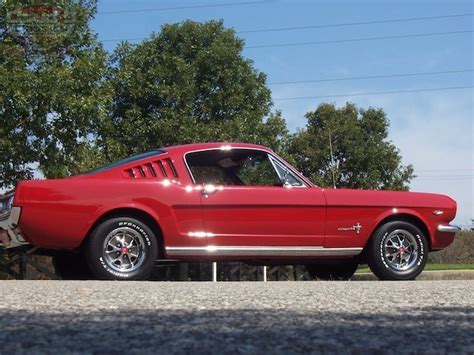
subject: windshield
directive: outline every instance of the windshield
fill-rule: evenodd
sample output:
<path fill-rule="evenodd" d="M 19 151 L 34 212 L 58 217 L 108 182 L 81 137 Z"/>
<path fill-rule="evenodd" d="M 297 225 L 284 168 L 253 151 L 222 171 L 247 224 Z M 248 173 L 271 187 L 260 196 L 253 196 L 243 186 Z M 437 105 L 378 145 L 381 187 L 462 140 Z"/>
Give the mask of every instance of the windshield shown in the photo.
<path fill-rule="evenodd" d="M 157 155 L 164 154 L 165 152 L 166 151 L 160 149 L 156 149 L 147 152 L 136 155 L 117 161 L 100 167 L 90 172 L 89 173 L 89 174 L 93 174 L 103 172 L 110 169 L 126 164 L 143 159 Z"/>

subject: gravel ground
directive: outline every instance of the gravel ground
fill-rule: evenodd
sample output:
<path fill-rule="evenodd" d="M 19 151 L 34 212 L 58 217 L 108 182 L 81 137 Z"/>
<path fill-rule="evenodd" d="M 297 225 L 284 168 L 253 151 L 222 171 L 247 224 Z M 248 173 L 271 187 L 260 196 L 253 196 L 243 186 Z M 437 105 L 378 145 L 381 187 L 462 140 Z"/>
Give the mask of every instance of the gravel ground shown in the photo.
<path fill-rule="evenodd" d="M 281 354 L 302 353 L 434 353 L 474 353 L 474 281 L 360 282 L 245 282 L 197 283 L 61 281 L 0 281 L 0 353 L 99 353 L 104 354 L 121 352 L 132 353 L 263 353 Z"/>

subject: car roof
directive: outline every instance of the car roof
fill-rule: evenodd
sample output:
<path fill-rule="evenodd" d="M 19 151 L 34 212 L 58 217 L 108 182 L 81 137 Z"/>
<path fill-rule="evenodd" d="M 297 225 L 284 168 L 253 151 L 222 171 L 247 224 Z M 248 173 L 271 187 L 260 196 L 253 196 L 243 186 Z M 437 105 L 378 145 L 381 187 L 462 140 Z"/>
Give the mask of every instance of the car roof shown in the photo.
<path fill-rule="evenodd" d="M 171 146 L 158 149 L 155 149 L 132 156 L 98 168 L 90 172 L 92 174 L 102 173 L 109 170 L 122 169 L 127 166 L 140 163 L 142 161 L 150 158 L 156 155 L 167 154 L 175 154 L 183 156 L 188 152 L 217 149 L 227 150 L 240 148 L 247 149 L 256 149 L 268 152 L 272 152 L 271 149 L 260 145 L 245 143 L 221 142 L 215 142 L 213 143 L 206 143 L 190 144 Z"/>
<path fill-rule="evenodd" d="M 161 148 L 165 151 L 172 153 L 178 153 L 184 154 L 188 152 L 195 151 L 211 149 L 236 149 L 240 148 L 247 149 L 256 149 L 271 152 L 273 151 L 269 148 L 261 145 L 247 143 L 229 142 L 214 142 L 210 143 L 203 143 L 191 144 L 179 145 Z"/>

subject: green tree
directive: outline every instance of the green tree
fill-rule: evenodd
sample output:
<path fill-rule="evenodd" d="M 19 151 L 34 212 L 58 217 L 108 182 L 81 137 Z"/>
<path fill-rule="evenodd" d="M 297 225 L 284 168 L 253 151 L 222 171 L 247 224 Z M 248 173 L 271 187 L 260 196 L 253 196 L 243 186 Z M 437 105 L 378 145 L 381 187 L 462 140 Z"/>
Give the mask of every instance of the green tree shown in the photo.
<path fill-rule="evenodd" d="M 107 113 L 108 98 L 104 83 L 107 66 L 107 55 L 88 26 L 96 10 L 96 2 L 92 0 L 18 1 L 7 1 L 1 6 L 0 27 L 0 187 L 12 186 L 18 180 L 32 175 L 31 164 L 39 164 L 38 168 L 47 177 L 62 177 L 85 169 L 90 163 L 90 151 L 94 149 L 94 139 L 101 116 Z"/>
<path fill-rule="evenodd" d="M 292 157 L 298 168 L 307 176 L 320 186 L 333 186 L 333 173 L 336 187 L 354 188 L 407 190 L 410 180 L 414 177 L 412 165 L 402 166 L 400 153 L 392 142 L 388 140 L 388 132 L 389 122 L 383 110 L 374 108 L 358 109 L 354 104 L 348 103 L 343 107 L 338 108 L 333 104 L 321 104 L 315 111 L 305 114 L 308 122 L 306 127 L 289 138 L 288 152 Z M 333 152 L 333 161 L 331 157 L 331 144 Z"/>
<path fill-rule="evenodd" d="M 109 119 L 103 122 L 100 138 L 108 159 L 124 156 L 156 147 L 195 142 L 218 141 L 243 141 L 264 144 L 278 149 L 281 136 L 286 133 L 286 125 L 279 112 L 270 114 L 271 102 L 270 92 L 265 83 L 266 75 L 254 69 L 252 61 L 242 57 L 243 41 L 237 37 L 232 29 L 225 29 L 221 21 L 202 23 L 187 21 L 163 26 L 160 33 L 137 45 L 122 43 L 115 51 L 109 80 L 114 91 L 113 108 Z"/>

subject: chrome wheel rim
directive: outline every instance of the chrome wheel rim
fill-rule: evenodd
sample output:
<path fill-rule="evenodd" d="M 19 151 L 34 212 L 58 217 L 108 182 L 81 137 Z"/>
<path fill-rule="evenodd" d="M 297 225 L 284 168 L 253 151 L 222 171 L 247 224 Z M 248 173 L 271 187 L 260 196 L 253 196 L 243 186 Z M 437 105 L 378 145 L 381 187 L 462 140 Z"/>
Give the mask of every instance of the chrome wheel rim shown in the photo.
<path fill-rule="evenodd" d="M 386 237 L 383 243 L 383 256 L 385 261 L 389 267 L 397 271 L 406 271 L 412 268 L 417 263 L 419 254 L 419 249 L 417 241 L 414 235 L 405 230 L 395 230 Z"/>
<path fill-rule="evenodd" d="M 103 245 L 103 258 L 107 266 L 118 272 L 132 272 L 141 266 L 145 258 L 145 243 L 143 238 L 138 231 L 128 227 L 120 227 L 110 232 L 105 239 Z"/>

